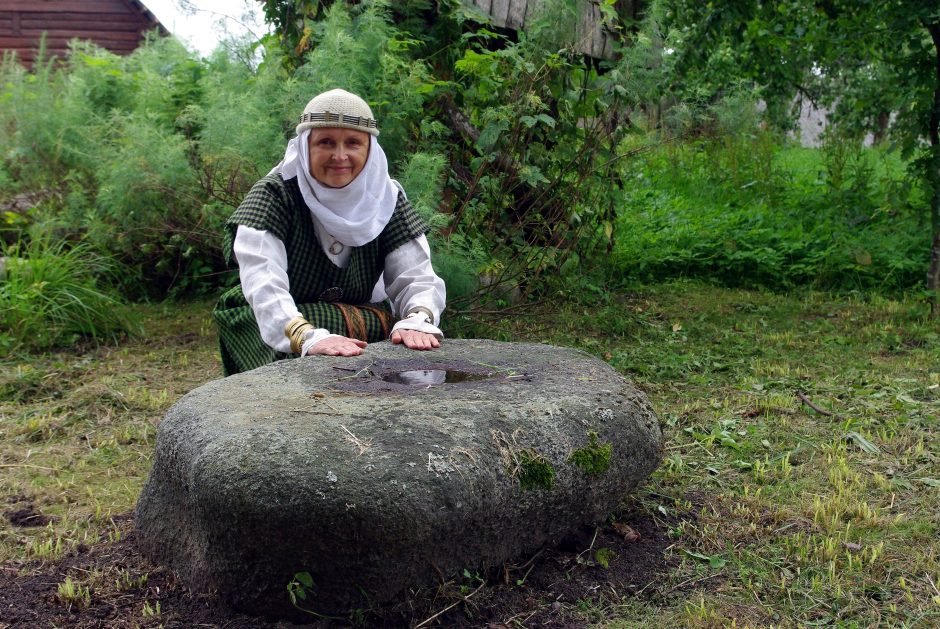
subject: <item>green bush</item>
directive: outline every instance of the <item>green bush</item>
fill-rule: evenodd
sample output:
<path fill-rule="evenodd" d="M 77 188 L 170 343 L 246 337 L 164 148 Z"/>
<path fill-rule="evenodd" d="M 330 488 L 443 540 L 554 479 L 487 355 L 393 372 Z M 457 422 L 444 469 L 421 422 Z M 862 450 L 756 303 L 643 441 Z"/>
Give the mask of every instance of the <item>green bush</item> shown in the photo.
<path fill-rule="evenodd" d="M 35 239 L 25 246 L 20 244 L 3 247 L 3 269 L 0 273 L 0 342 L 8 352 L 15 349 L 38 350 L 59 349 L 71 346 L 84 337 L 100 341 L 113 339 L 134 329 L 121 301 L 108 286 L 108 280 L 114 275 L 115 266 L 110 260 L 97 254 L 87 245 L 71 246 L 64 242 L 48 242 L 42 239 Z"/>
<path fill-rule="evenodd" d="M 487 263 L 479 271 L 493 296 L 505 295 L 514 286 L 521 286 L 523 296 L 545 290 L 565 269 L 569 259 L 594 260 L 610 246 L 622 187 L 620 142 L 631 126 L 621 117 L 630 97 L 621 85 L 627 68 L 603 61 L 603 69 L 576 51 L 575 31 L 564 26 L 577 19 L 574 2 L 543 3 L 542 12 L 528 17 L 525 29 L 515 42 L 486 30 L 465 41 L 462 54 L 454 63 L 456 90 L 446 118 L 460 133 L 459 141 L 450 149 L 454 166 L 448 189 L 453 194 L 454 231 L 472 242 L 486 243 Z M 454 124 L 458 112 L 466 116 L 466 124 Z"/>
<path fill-rule="evenodd" d="M 615 273 L 648 281 L 672 277 L 702 277 L 733 286 L 762 286 L 780 290 L 802 285 L 841 290 L 861 289 L 902 290 L 917 285 L 926 266 L 927 235 L 917 219 L 918 190 L 907 182 L 902 163 L 894 156 L 872 148 L 861 151 L 837 172 L 825 150 L 786 147 L 766 136 L 732 140 L 727 135 L 649 153 L 630 177 L 634 181 L 621 214 L 613 260 Z"/>
<path fill-rule="evenodd" d="M 128 294 L 139 294 L 138 282 L 148 286 L 151 293 L 164 294 L 177 287 L 192 271 L 190 262 L 209 259 L 217 234 L 201 232 L 200 205 L 196 176 L 187 157 L 190 144 L 184 137 L 156 124 L 151 118 L 116 115 L 112 119 L 113 139 L 99 146 L 97 197 L 88 215 L 92 220 L 87 226 L 88 239 L 101 250 L 116 255 L 132 270 L 133 282 L 123 287 Z"/>
<path fill-rule="evenodd" d="M 132 296 L 164 295 L 176 288 L 214 256 L 193 256 L 193 251 L 206 251 L 206 241 L 217 239 L 200 231 L 201 202 L 197 188 L 198 178 L 191 164 L 193 141 L 178 124 L 181 113 L 188 105 L 187 99 L 199 98 L 197 63 L 177 41 L 152 37 L 129 57 L 119 57 L 87 43 L 75 43 L 65 63 L 40 65 L 33 75 L 7 63 L 2 69 L 0 98 L 14 105 L 0 114 L 6 134 L 1 135 L 3 168 L 12 175 L 19 189 L 38 192 L 43 200 L 31 215 L 36 225 L 23 227 L 19 238 L 27 240 L 33 232 L 48 238 L 88 243 L 104 256 L 116 259 L 124 268 L 119 278 L 122 291 Z"/>

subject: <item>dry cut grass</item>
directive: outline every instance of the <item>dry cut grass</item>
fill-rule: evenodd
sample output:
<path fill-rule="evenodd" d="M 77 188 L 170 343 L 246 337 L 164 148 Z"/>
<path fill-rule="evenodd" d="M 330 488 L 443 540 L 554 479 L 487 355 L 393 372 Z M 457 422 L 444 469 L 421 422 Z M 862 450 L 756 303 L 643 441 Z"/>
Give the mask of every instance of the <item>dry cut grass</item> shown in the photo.
<path fill-rule="evenodd" d="M 670 537 L 671 584 L 663 587 L 666 597 L 644 600 L 607 601 L 601 624 L 612 626 L 767 627 L 926 627 L 940 624 L 940 327 L 927 319 L 924 304 L 867 295 L 843 298 L 812 292 L 789 296 L 676 283 L 614 296 L 595 305 L 570 304 L 539 319 L 493 320 L 483 327 L 485 335 L 578 345 L 612 363 L 648 392 L 660 414 L 667 440 L 665 461 L 640 498 Z"/>
<path fill-rule="evenodd" d="M 670 541 L 664 559 L 669 574 L 638 596 L 598 588 L 599 595 L 564 605 L 568 616 L 583 624 L 617 627 L 874 627 L 924 627 L 940 625 L 940 334 L 921 303 L 866 295 L 844 298 L 816 293 L 783 296 L 677 282 L 604 297 L 599 303 L 567 302 L 544 312 L 509 319 L 451 320 L 452 333 L 583 347 L 634 379 L 652 398 L 666 433 L 665 463 L 635 499 Z M 151 462 L 156 427 L 167 408 L 185 392 L 221 374 L 207 302 L 136 309 L 147 334 L 119 345 L 51 355 L 9 357 L 0 368 L 0 510 L 0 568 L 16 571 L 122 535 Z M 94 597 L 93 576 L 59 584 L 60 604 L 81 607 Z M 39 517 L 44 526 L 18 527 L 12 520 Z M 129 592 L 145 575 L 127 573 Z"/>
<path fill-rule="evenodd" d="M 0 364 L 0 508 L 9 516 L 0 520 L 0 562 L 6 565 L 23 560 L 60 558 L 81 544 L 90 545 L 119 535 L 114 519 L 131 512 L 150 465 L 157 425 L 168 407 L 185 392 L 221 374 L 207 303 L 138 307 L 136 315 L 144 325 L 143 335 L 117 346 L 88 347 L 83 350 L 39 356 L 21 355 Z M 19 511 L 19 519 L 34 517 L 47 524 L 41 528 L 14 526 L 9 515 Z"/>

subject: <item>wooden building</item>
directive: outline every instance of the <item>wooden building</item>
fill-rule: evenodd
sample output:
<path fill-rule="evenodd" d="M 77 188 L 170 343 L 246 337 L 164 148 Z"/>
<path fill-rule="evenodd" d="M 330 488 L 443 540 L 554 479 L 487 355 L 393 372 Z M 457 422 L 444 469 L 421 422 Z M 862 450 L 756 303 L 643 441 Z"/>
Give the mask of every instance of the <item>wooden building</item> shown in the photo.
<path fill-rule="evenodd" d="M 576 24 L 571 24 L 574 30 L 576 47 L 580 52 L 596 58 L 611 58 L 613 54 L 613 41 L 617 37 L 604 26 L 598 0 L 577 0 L 579 18 Z M 498 27 L 516 30 L 522 29 L 538 10 L 541 4 L 556 0 L 461 0 L 465 5 L 474 6 L 490 16 L 493 24 Z M 641 0 L 619 0 L 614 4 L 619 16 L 634 20 L 638 19 Z"/>
<path fill-rule="evenodd" d="M 64 55 L 68 49 L 68 42 L 74 38 L 89 40 L 117 54 L 127 54 L 134 50 L 142 40 L 145 32 L 157 27 L 163 35 L 169 33 L 150 11 L 139 0 L 0 0 L 0 51 L 14 51 L 19 60 L 28 65 L 34 61 L 40 44 L 41 34 L 46 33 L 46 55 Z"/>

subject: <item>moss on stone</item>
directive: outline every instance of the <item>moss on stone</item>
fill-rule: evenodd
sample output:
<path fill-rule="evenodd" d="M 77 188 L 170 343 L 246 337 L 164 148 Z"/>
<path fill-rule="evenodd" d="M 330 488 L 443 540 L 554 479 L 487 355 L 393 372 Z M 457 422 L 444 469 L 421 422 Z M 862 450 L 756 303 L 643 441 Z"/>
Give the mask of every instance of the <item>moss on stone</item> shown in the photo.
<path fill-rule="evenodd" d="M 567 461 L 575 465 L 588 475 L 598 475 L 608 470 L 611 464 L 612 454 L 612 445 L 610 442 L 604 443 L 600 443 L 596 432 L 592 431 L 588 433 L 590 440 L 589 444 L 572 452 Z"/>
<path fill-rule="evenodd" d="M 554 483 L 555 471 L 551 464 L 541 455 L 535 452 L 528 450 L 523 450 L 519 455 L 519 468 L 518 473 L 521 487 L 525 490 L 538 488 L 547 489 L 551 489 Z"/>

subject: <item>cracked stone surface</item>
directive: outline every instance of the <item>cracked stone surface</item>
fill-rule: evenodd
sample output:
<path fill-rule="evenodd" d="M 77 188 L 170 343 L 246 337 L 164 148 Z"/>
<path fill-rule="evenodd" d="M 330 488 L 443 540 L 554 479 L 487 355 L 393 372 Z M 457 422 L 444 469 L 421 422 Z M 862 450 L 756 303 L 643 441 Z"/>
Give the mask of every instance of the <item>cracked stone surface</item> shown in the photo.
<path fill-rule="evenodd" d="M 286 586 L 296 572 L 310 572 L 316 584 L 307 605 L 329 613 L 388 601 L 408 588 L 432 584 L 464 570 L 486 568 L 558 541 L 572 529 L 604 519 L 661 461 L 662 436 L 657 418 L 644 395 L 607 364 L 580 351 L 544 345 L 448 339 L 438 351 L 420 353 L 386 343 L 371 344 L 361 357 L 316 357 L 284 361 L 203 385 L 177 401 L 159 427 L 154 465 L 137 505 L 136 524 L 140 546 L 149 557 L 174 569 L 193 591 L 216 591 L 235 606 L 258 614 L 291 615 Z M 594 432 L 598 443 L 612 445 L 611 466 L 601 473 L 587 473 L 569 461 L 573 452 L 590 444 Z M 520 480 L 533 460 L 554 471 L 549 484 L 525 487 Z"/>

